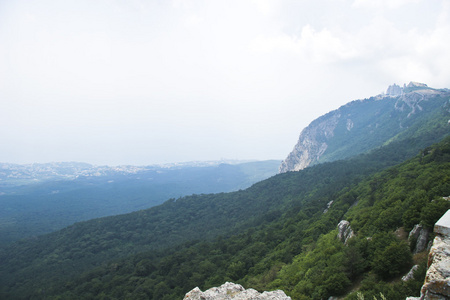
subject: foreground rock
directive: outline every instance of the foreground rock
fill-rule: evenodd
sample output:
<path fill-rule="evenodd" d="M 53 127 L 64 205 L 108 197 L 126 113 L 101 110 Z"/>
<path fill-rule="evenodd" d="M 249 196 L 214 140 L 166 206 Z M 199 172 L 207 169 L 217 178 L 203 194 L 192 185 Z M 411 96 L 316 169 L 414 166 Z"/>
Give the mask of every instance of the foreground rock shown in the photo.
<path fill-rule="evenodd" d="M 197 287 L 192 290 L 185 295 L 184 300 L 251 300 L 290 300 L 292 299 L 283 292 L 284 291 L 279 290 L 268 292 L 259 293 L 259 292 L 253 289 L 244 289 L 241 285 L 229 282 L 227 282 L 219 287 L 214 287 L 207 290 L 203 292 Z"/>
<path fill-rule="evenodd" d="M 450 237 L 444 237 L 437 235 L 433 242 L 433 245 L 430 251 L 429 260 L 429 265 L 424 284 L 421 291 L 422 295 L 421 299 L 450 299 Z"/>
<path fill-rule="evenodd" d="M 441 300 L 450 299 L 450 211 L 449 209 L 435 225 L 434 230 L 436 234 L 433 244 L 430 250 L 428 261 L 428 268 L 423 286 L 422 286 L 420 299 L 411 297 L 407 299 L 434 300 Z"/>

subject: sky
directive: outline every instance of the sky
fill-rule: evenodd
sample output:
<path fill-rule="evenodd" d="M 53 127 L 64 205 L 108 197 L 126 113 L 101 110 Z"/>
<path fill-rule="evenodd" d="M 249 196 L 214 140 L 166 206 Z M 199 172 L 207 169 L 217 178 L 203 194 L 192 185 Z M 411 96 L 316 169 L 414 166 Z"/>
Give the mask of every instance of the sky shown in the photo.
<path fill-rule="evenodd" d="M 229 159 L 284 159 L 293 148 L 302 129 L 316 118 L 353 100 L 367 98 L 384 92 L 393 83 L 423 82 L 434 88 L 450 88 L 450 2 L 446 0 L 121 0 L 0 0 L 0 162 L 19 163 L 77 161 L 101 165 L 144 165 L 177 162 Z"/>

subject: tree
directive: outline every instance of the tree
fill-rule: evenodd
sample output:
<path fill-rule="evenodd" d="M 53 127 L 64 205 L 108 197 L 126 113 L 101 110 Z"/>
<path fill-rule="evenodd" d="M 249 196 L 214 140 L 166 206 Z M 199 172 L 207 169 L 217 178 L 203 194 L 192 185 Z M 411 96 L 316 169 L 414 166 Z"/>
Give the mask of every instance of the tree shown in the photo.
<path fill-rule="evenodd" d="M 435 223 L 437 222 L 448 209 L 450 209 L 450 201 L 445 200 L 441 198 L 432 201 L 425 206 L 422 211 L 421 216 L 422 223 L 425 227 L 429 228 L 433 228 Z"/>
<path fill-rule="evenodd" d="M 382 251 L 376 251 L 372 264 L 373 271 L 381 278 L 385 280 L 391 279 L 401 274 L 409 268 L 412 263 L 412 256 L 409 250 L 409 247 L 406 242 L 400 241 L 394 241 Z"/>

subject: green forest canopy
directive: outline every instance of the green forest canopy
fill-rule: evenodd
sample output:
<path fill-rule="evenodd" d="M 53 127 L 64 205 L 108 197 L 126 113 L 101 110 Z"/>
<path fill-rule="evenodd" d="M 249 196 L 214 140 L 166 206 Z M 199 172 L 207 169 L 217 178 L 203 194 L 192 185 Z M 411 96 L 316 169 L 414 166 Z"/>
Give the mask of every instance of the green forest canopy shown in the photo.
<path fill-rule="evenodd" d="M 295 299 L 318 299 L 347 293 L 356 281 L 361 282 L 361 290 L 369 296 L 382 292 L 390 299 L 417 294 L 423 277 L 408 283 L 388 283 L 411 267 L 413 259 L 406 242 L 392 233 L 399 227 L 409 229 L 417 222 L 429 227 L 450 207 L 448 201 L 441 200 L 443 195 L 450 195 L 450 138 L 446 138 L 439 144 L 425 149 L 415 158 L 393 167 L 388 167 L 402 157 L 400 149 L 406 146 L 402 142 L 349 160 L 318 165 L 299 172 L 282 174 L 261 182 L 246 190 L 227 194 L 197 195 L 168 201 L 161 206 L 127 215 L 98 219 L 73 225 L 59 232 L 41 237 L 34 241 L 23 241 L 6 248 L 1 254 L 2 262 L 6 262 L 2 271 L 3 295 L 17 299 L 33 297 L 55 299 L 145 299 L 178 299 L 195 286 L 206 288 L 219 285 L 226 281 L 233 281 L 262 290 L 280 288 Z M 336 240 L 335 227 L 341 219 L 349 220 L 357 235 L 346 247 Z M 395 261 L 395 255 L 403 252 L 404 261 Z M 333 203 L 325 214 L 324 209 L 332 199 Z M 350 300 L 357 296 L 349 294 Z M 424 262 L 416 257 L 416 262 Z"/>

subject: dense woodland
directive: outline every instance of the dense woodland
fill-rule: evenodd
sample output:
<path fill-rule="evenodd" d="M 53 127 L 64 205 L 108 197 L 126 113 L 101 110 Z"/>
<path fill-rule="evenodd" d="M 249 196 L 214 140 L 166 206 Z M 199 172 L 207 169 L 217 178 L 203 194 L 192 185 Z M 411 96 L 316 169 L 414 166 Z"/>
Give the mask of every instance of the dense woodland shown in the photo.
<path fill-rule="evenodd" d="M 411 266 L 413 260 L 406 242 L 392 234 L 399 227 L 409 230 L 416 222 L 430 227 L 450 206 L 448 202 L 441 199 L 443 195 L 450 195 L 450 138 L 435 146 L 427 148 L 413 159 L 394 167 L 378 172 L 402 157 L 396 144 L 350 160 L 318 165 L 299 172 L 281 174 L 257 184 L 246 190 L 232 193 L 196 195 L 168 201 L 161 206 L 127 215 L 104 218 L 76 224 L 61 231 L 11 245 L 2 251 L 1 259 L 5 264 L 2 269 L 3 294 L 6 298 L 103 299 L 177 299 L 194 287 L 208 288 L 230 280 L 262 290 L 267 289 L 282 288 L 295 299 L 319 299 L 348 292 L 357 280 L 368 295 L 381 291 L 391 299 L 397 299 L 398 293 L 416 295 L 423 278 L 404 284 L 394 280 Z M 342 219 L 349 219 L 357 235 L 347 247 L 336 239 L 336 225 Z M 402 250 L 405 258 L 391 271 L 395 258 L 388 257 Z M 414 258 L 424 265 L 424 255 Z M 327 203 L 334 201 L 329 210 L 324 213 Z"/>
<path fill-rule="evenodd" d="M 60 293 L 60 299 L 92 298 L 141 299 L 181 299 L 185 292 L 198 285 L 203 288 L 219 285 L 226 281 L 233 281 L 262 290 L 280 288 L 284 290 L 295 299 L 326 299 L 330 296 L 342 295 L 350 291 L 356 281 L 360 284 L 360 289 L 369 299 L 382 293 L 389 299 L 399 299 L 419 293 L 426 269 L 426 257 L 423 253 L 412 257 L 407 241 L 393 233 L 399 228 L 410 229 L 415 222 L 430 226 L 450 207 L 448 200 L 442 199 L 441 195 L 450 195 L 450 139 L 436 147 L 428 149 L 411 161 L 372 176 L 351 188 L 344 188 L 327 199 L 335 199 L 331 207 L 325 214 L 323 202 L 310 203 L 301 208 L 292 208 L 278 217 L 268 214 L 260 226 L 248 229 L 239 234 L 228 237 L 219 237 L 212 241 L 192 241 L 177 248 L 170 254 L 158 251 L 143 253 L 104 265 L 73 281 L 69 281 Z M 343 218 L 350 220 L 358 234 L 346 247 L 337 238 L 336 224 Z M 397 279 L 412 267 L 413 262 L 420 264 L 415 279 L 406 283 Z M 355 294 L 349 293 L 348 299 L 357 299 Z"/>
<path fill-rule="evenodd" d="M 3 208 L 0 212 L 0 244 L 6 244 L 20 239 L 40 235 L 61 229 L 74 223 L 100 217 L 127 213 L 158 205 L 170 198 L 183 196 L 201 192 L 206 193 L 228 192 L 246 188 L 252 184 L 276 174 L 280 161 L 269 161 L 251 162 L 232 165 L 228 164 L 200 167 L 188 166 L 172 168 L 151 167 L 147 170 L 132 174 L 114 173 L 97 176 L 81 176 L 74 180 L 49 179 L 37 180 L 37 184 L 32 180 L 16 180 L 5 177 L 0 180 L 0 201 Z"/>
<path fill-rule="evenodd" d="M 357 299 L 356 290 L 360 291 L 368 300 L 382 293 L 388 299 L 402 299 L 419 294 L 426 267 L 426 252 L 411 255 L 411 247 L 406 239 L 407 233 L 417 223 L 430 228 L 450 206 L 450 202 L 442 198 L 450 195 L 450 161 L 449 112 L 447 107 L 439 113 L 414 124 L 381 147 L 348 159 L 315 165 L 299 172 L 282 173 L 260 182 L 247 189 L 229 193 L 194 195 L 171 199 L 156 207 L 123 215 L 101 218 L 75 224 L 57 232 L 16 242 L 0 248 L 0 262 L 1 298 L 10 299 L 182 299 L 185 293 L 197 286 L 204 289 L 231 281 L 260 290 L 282 289 L 294 299 L 327 299 L 331 296 L 344 296 L 348 299 Z M 338 240 L 336 226 L 343 219 L 348 220 L 356 234 L 346 245 Z M 399 280 L 415 264 L 420 264 L 413 280 L 406 282 Z"/>

